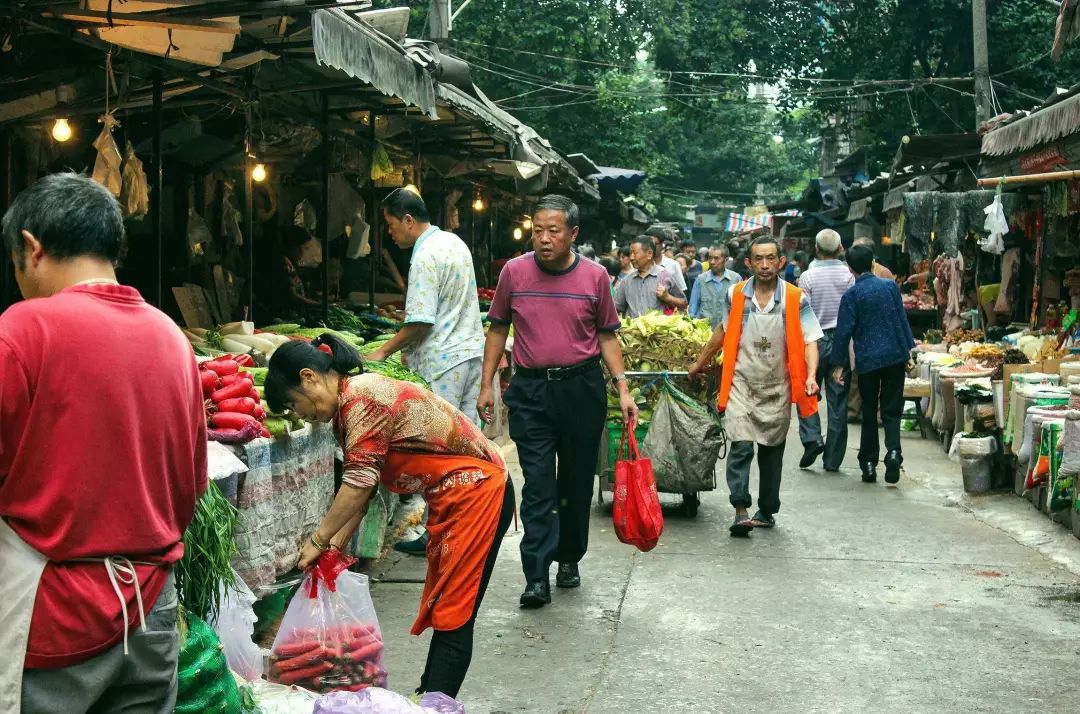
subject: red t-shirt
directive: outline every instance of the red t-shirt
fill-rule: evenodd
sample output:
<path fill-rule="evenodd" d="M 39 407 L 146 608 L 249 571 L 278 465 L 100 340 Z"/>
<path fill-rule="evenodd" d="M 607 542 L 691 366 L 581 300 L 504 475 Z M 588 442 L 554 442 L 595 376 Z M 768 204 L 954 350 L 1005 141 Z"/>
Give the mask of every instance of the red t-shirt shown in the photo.
<path fill-rule="evenodd" d="M 207 487 L 206 430 L 202 394 L 192 349 L 176 325 L 130 287 L 100 284 L 71 287 L 51 297 L 20 302 L 0 315 L 0 514 L 21 538 L 51 561 L 43 572 L 35 602 L 25 667 L 49 669 L 68 666 L 86 660 L 121 641 L 123 630 L 120 604 L 102 563 L 70 563 L 75 559 L 119 555 L 134 560 L 171 565 L 183 555 L 182 535 L 193 514 L 196 497 Z M 137 565 L 145 610 L 149 611 L 165 583 L 167 568 Z M 133 587 L 122 585 L 132 628 L 140 622 Z"/>
<path fill-rule="evenodd" d="M 494 324 L 514 324 L 513 360 L 517 365 L 528 368 L 569 367 L 599 355 L 598 331 L 617 331 L 620 322 L 611 293 L 610 279 L 606 270 L 599 264 L 575 254 L 575 262 L 563 271 L 550 271 L 541 266 L 534 252 L 509 260 L 503 269 L 487 319 Z"/>

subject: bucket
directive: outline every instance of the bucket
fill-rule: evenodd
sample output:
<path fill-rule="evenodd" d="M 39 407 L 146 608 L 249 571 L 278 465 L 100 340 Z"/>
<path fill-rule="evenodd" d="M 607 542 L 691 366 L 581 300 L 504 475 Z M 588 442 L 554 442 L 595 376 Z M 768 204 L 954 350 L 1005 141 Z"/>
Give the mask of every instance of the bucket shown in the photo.
<path fill-rule="evenodd" d="M 961 456 L 961 466 L 964 490 L 969 493 L 983 493 L 992 489 L 992 478 L 993 454 L 982 456 Z"/>

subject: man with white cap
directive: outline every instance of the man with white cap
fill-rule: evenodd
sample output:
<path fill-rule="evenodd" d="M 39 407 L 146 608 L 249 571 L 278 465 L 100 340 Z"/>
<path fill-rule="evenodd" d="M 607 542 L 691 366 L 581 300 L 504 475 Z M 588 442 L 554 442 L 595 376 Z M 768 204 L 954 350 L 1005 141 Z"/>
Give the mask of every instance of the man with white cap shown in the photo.
<path fill-rule="evenodd" d="M 826 355 L 831 349 L 841 298 L 854 283 L 854 278 L 845 262 L 839 259 L 842 251 L 841 238 L 835 230 L 826 229 L 819 232 L 816 237 L 817 261 L 800 277 L 799 286 L 807 297 L 824 333 L 818 346 Z M 842 381 L 833 380 L 826 364 L 818 365 L 817 381 L 822 386 L 826 396 L 828 419 L 827 440 L 823 441 L 820 417 L 818 413 L 799 419 L 800 439 L 804 446 L 804 453 L 800 463 L 800 468 L 809 468 L 822 452 L 825 471 L 837 472 L 843 460 L 847 442 L 847 403 L 850 380 L 850 369 L 845 373 Z"/>

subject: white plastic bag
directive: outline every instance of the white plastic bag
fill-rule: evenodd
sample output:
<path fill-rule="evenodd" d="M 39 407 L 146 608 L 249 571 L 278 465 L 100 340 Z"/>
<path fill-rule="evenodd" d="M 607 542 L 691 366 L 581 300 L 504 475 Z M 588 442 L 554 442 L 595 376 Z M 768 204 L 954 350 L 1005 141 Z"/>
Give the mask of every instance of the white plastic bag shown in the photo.
<path fill-rule="evenodd" d="M 327 551 L 313 570 L 307 576 L 289 604 L 272 647 L 273 663 L 270 679 L 281 684 L 297 685 L 323 694 L 340 690 L 357 691 L 363 688 L 386 685 L 386 672 L 383 666 L 383 644 L 381 632 L 369 591 L 368 577 L 345 570 L 353 559 L 341 556 L 338 551 Z"/>
<path fill-rule="evenodd" d="M 997 445 L 995 437 L 991 436 L 981 437 L 965 436 L 959 441 L 958 452 L 960 457 L 980 457 L 992 455 L 997 451 Z"/>
<path fill-rule="evenodd" d="M 249 686 L 260 714 L 312 714 L 314 703 L 318 700 L 318 695 L 298 687 L 293 687 L 271 683 L 261 680 L 252 682 Z"/>
<path fill-rule="evenodd" d="M 995 196 L 992 204 L 983 209 L 986 216 L 984 228 L 989 234 L 978 241 L 982 250 L 992 254 L 999 255 L 1004 252 L 1004 246 L 1003 237 L 1009 230 L 1008 220 L 1003 207 L 1000 193 Z"/>
<path fill-rule="evenodd" d="M 253 642 L 254 629 L 257 618 L 253 610 L 253 605 L 257 599 L 235 570 L 236 588 L 221 588 L 225 591 L 216 621 L 211 623 L 221 642 L 230 669 L 248 682 L 260 679 L 263 675 L 265 658 L 269 653 Z"/>

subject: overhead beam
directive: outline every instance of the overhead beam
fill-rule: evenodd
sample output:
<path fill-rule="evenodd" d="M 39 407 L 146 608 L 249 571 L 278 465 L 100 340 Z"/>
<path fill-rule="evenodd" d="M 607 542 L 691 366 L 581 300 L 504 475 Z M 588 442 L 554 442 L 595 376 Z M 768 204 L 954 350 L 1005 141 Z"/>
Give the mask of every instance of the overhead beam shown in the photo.
<path fill-rule="evenodd" d="M 114 26 L 112 25 L 191 29 L 207 32 L 237 35 L 242 31 L 239 24 L 219 22 L 212 20 L 175 18 L 153 13 L 112 13 L 90 10 L 46 10 L 41 14 L 46 17 L 92 25 Z"/>

